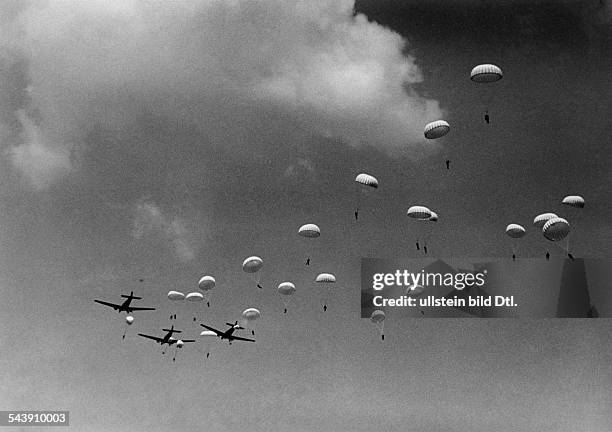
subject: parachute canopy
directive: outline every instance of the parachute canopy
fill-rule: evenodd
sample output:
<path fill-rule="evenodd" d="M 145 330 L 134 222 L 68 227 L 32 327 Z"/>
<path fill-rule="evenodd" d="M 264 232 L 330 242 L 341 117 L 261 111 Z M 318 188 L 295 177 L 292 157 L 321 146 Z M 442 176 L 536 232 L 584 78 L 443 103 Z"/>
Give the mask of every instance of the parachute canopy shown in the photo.
<path fill-rule="evenodd" d="M 569 206 L 579 208 L 584 208 L 585 204 L 585 200 L 580 196 L 574 195 L 570 195 L 572 196 L 567 196 L 562 200 L 562 204 L 568 205 Z"/>
<path fill-rule="evenodd" d="M 542 228 L 547 221 L 553 218 L 555 218 L 558 216 L 554 213 L 542 213 L 534 218 L 533 225 L 539 228 Z"/>
<path fill-rule="evenodd" d="M 526 231 L 524 227 L 518 224 L 509 224 L 506 228 L 506 234 L 511 237 L 514 238 L 519 238 L 523 237 L 526 233 Z"/>
<path fill-rule="evenodd" d="M 362 174 L 357 175 L 355 179 L 356 182 L 361 184 L 375 188 L 378 188 L 378 182 L 376 178 L 370 175 L 364 173 L 360 173 Z"/>
<path fill-rule="evenodd" d="M 485 83 L 494 82 L 499 80 L 503 78 L 503 73 L 501 69 L 497 66 L 492 64 L 481 64 L 474 67 L 471 72 L 470 77 L 471 80 L 478 83 Z"/>
<path fill-rule="evenodd" d="M 558 241 L 564 239 L 570 232 L 570 226 L 567 220 L 557 217 L 558 218 L 553 218 L 547 221 L 543 227 L 542 231 L 545 238 L 551 241 Z"/>
<path fill-rule="evenodd" d="M 309 238 L 316 238 L 320 236 L 320 228 L 315 224 L 305 224 L 300 227 L 297 233 L 301 236 Z"/>
<path fill-rule="evenodd" d="M 204 300 L 204 296 L 202 293 L 196 292 L 192 292 L 190 293 L 185 296 L 186 300 L 193 302 L 199 302 Z"/>
<path fill-rule="evenodd" d="M 205 330 L 200 333 L 200 336 L 205 337 L 213 337 L 217 336 L 215 332 L 209 330 Z"/>
<path fill-rule="evenodd" d="M 316 277 L 315 282 L 322 283 L 334 283 L 336 282 L 336 278 L 333 274 L 325 273 L 321 273 Z"/>
<path fill-rule="evenodd" d="M 262 268 L 263 264 L 263 260 L 259 257 L 256 256 L 252 256 L 244 260 L 243 264 L 242 265 L 243 271 L 247 273 L 254 273 L 258 271 Z"/>
<path fill-rule="evenodd" d="M 167 295 L 169 300 L 179 301 L 185 299 L 185 295 L 183 293 L 176 291 L 169 291 Z"/>
<path fill-rule="evenodd" d="M 128 325 L 130 325 L 134 322 L 134 318 L 135 317 L 127 315 L 129 316 L 126 317 L 126 321 Z"/>
<path fill-rule="evenodd" d="M 436 139 L 441 137 L 445 135 L 450 131 L 450 127 L 449 123 L 443 120 L 436 120 L 438 121 L 431 122 L 426 125 L 424 129 L 424 134 L 425 138 L 430 139 Z"/>
<path fill-rule="evenodd" d="M 438 220 L 438 214 L 433 211 L 431 211 L 431 215 L 428 220 L 433 222 L 437 222 Z"/>
<path fill-rule="evenodd" d="M 215 287 L 216 283 L 215 278 L 211 276 L 206 275 L 201 278 L 198 283 L 198 286 L 200 290 L 205 291 L 211 290 Z"/>
<path fill-rule="evenodd" d="M 178 340 L 176 344 L 177 346 L 177 348 L 182 348 L 184 344 L 185 343 L 181 340 Z"/>
<path fill-rule="evenodd" d="M 259 318 L 260 318 L 261 314 L 259 310 L 255 308 L 248 308 L 242 312 L 242 317 L 248 321 L 253 321 Z"/>
<path fill-rule="evenodd" d="M 421 295 L 425 290 L 425 289 L 422 285 L 418 284 L 411 286 L 408 287 L 406 291 L 406 295 L 412 297 L 417 297 Z"/>
<path fill-rule="evenodd" d="M 380 310 L 376 310 L 372 312 L 370 319 L 372 322 L 377 323 L 384 321 L 386 317 L 384 311 Z"/>
<path fill-rule="evenodd" d="M 414 218 L 417 219 L 428 219 L 432 216 L 432 212 L 427 207 L 421 206 L 413 206 L 408 209 L 407 213 L 408 217 Z"/>
<path fill-rule="evenodd" d="M 296 289 L 295 285 L 293 283 L 289 282 L 284 282 L 280 284 L 279 283 L 277 290 L 279 294 L 284 295 L 292 295 L 295 293 Z"/>

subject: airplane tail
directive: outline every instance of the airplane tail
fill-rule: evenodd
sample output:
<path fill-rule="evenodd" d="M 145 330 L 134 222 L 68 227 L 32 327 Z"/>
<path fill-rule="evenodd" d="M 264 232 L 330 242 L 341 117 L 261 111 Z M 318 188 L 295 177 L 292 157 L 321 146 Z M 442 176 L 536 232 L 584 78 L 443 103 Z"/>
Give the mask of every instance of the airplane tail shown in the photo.
<path fill-rule="evenodd" d="M 173 329 L 167 329 L 166 328 L 162 329 L 163 331 L 175 333 L 182 333 L 182 331 L 176 330 L 172 328 Z"/>
<path fill-rule="evenodd" d="M 121 297 L 125 298 L 138 299 L 142 299 L 142 297 L 138 297 L 133 295 L 133 291 L 129 294 L 131 295 L 121 295 Z"/>

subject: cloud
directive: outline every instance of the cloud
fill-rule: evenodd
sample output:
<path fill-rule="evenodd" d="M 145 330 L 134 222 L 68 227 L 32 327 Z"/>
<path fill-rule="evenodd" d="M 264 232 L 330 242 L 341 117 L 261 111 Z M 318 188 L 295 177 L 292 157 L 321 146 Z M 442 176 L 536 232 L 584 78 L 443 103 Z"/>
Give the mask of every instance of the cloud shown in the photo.
<path fill-rule="evenodd" d="M 44 190 L 56 180 L 64 176 L 69 173 L 71 169 L 71 165 L 68 153 L 61 148 L 56 148 L 48 145 L 43 136 L 41 131 L 26 114 L 24 110 L 19 110 L 16 114 L 18 120 L 21 127 L 21 143 L 15 146 L 9 148 L 8 153 L 12 166 L 25 177 L 36 190 Z"/>
<path fill-rule="evenodd" d="M 335 138 L 354 146 L 373 146 L 394 155 L 408 144 L 422 142 L 422 125 L 443 115 L 436 100 L 420 97 L 414 85 L 424 80 L 413 56 L 404 55 L 406 41 L 396 33 L 353 13 L 354 2 L 350 0 L 298 0 L 171 2 L 109 1 L 91 0 L 86 2 L 62 1 L 40 3 L 11 12 L 15 17 L 5 34 L 24 53 L 28 53 L 29 75 L 36 90 L 32 95 L 33 103 L 46 121 L 67 139 L 94 124 L 102 124 L 110 128 L 124 128 L 144 110 L 198 128 L 210 142 L 237 147 L 253 154 L 262 149 L 257 144 L 258 130 L 270 125 L 269 108 L 281 110 L 288 119 L 310 133 Z"/>
<path fill-rule="evenodd" d="M 136 205 L 134 212 L 134 219 L 132 235 L 137 239 L 142 239 L 148 236 L 155 236 L 172 245 L 174 252 L 179 260 L 183 262 L 192 261 L 195 257 L 195 248 L 190 241 L 190 234 L 185 226 L 183 221 L 176 217 L 169 217 L 163 214 L 160 208 L 156 204 L 144 202 Z"/>
<path fill-rule="evenodd" d="M 314 168 L 311 161 L 307 159 L 301 158 L 297 158 L 297 161 L 293 164 L 289 165 L 284 172 L 284 177 L 295 179 L 302 176 L 306 176 L 311 177 L 314 172 Z"/>

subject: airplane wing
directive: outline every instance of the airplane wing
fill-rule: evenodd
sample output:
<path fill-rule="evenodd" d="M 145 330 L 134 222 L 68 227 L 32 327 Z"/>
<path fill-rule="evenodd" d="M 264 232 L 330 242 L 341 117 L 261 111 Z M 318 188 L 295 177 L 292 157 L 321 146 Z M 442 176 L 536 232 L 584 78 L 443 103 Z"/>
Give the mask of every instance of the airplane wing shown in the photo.
<path fill-rule="evenodd" d="M 215 333 L 219 336 L 223 335 L 224 333 L 224 332 L 213 328 L 205 325 L 203 324 L 199 324 L 203 327 L 204 327 L 209 330 L 214 332 Z"/>
<path fill-rule="evenodd" d="M 158 337 L 142 334 L 138 333 L 139 336 L 147 338 L 154 340 L 159 343 L 160 343 L 164 340 L 163 339 Z"/>
<path fill-rule="evenodd" d="M 107 302 L 98 300 L 94 300 L 94 302 L 104 305 L 108 306 L 113 307 L 113 309 L 117 310 L 122 306 L 120 305 L 114 304 Z"/>
<path fill-rule="evenodd" d="M 182 339 L 182 342 L 186 343 L 187 342 L 195 342 L 195 340 L 186 340 Z"/>
<path fill-rule="evenodd" d="M 255 340 L 245 338 L 234 336 L 233 337 L 232 335 L 231 340 L 235 340 L 248 341 L 255 342 Z"/>
<path fill-rule="evenodd" d="M 155 308 L 139 307 L 131 307 L 130 305 L 129 309 L 133 311 L 142 310 L 155 310 Z"/>

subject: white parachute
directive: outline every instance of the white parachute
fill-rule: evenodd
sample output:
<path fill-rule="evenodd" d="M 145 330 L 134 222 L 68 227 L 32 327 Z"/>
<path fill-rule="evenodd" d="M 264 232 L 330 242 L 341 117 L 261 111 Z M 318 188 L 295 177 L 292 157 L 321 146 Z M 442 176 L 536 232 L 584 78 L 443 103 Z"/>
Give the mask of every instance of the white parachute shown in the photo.
<path fill-rule="evenodd" d="M 300 227 L 298 231 L 298 234 L 303 237 L 310 238 L 316 238 L 320 236 L 321 234 L 320 228 L 315 224 L 305 224 Z"/>
<path fill-rule="evenodd" d="M 375 177 L 365 173 L 361 173 L 356 176 L 355 181 L 357 183 L 357 187 L 355 191 L 355 219 L 358 220 L 358 216 L 362 203 L 362 201 L 369 197 L 373 190 L 377 189 L 379 185 L 378 181 Z"/>
<path fill-rule="evenodd" d="M 125 319 L 126 325 L 122 338 L 123 339 L 125 339 L 126 334 L 129 327 L 130 326 L 132 325 L 134 321 L 134 317 L 130 315 L 128 315 Z"/>
<path fill-rule="evenodd" d="M 324 311 L 328 310 L 327 309 L 327 305 L 330 299 L 331 295 L 331 289 L 332 285 L 336 283 L 336 278 L 333 274 L 327 273 L 321 273 L 315 278 L 315 282 L 322 285 L 324 288 L 324 292 L 322 296 L 321 301 Z"/>
<path fill-rule="evenodd" d="M 261 276 L 260 271 L 263 266 L 263 261 L 260 257 L 256 256 L 252 256 L 247 258 L 243 261 L 242 268 L 244 272 L 248 274 L 255 283 L 257 287 L 261 289 L 260 280 Z"/>
<path fill-rule="evenodd" d="M 291 282 L 283 282 L 278 285 L 277 290 L 281 298 L 284 305 L 284 313 L 287 313 L 290 301 L 291 296 L 293 296 L 296 290 L 295 285 Z"/>
<path fill-rule="evenodd" d="M 167 295 L 168 299 L 172 301 L 181 301 L 185 299 L 185 294 L 182 293 L 177 291 L 169 291 Z"/>
<path fill-rule="evenodd" d="M 508 224 L 505 231 L 508 236 L 514 240 L 511 241 L 513 258 L 514 259 L 517 253 L 519 248 L 519 244 L 518 240 L 526 235 L 526 231 L 524 227 L 518 224 L 511 223 L 513 224 Z"/>
<path fill-rule="evenodd" d="M 202 337 L 204 350 L 206 353 L 206 357 L 207 359 L 210 355 L 210 350 L 211 346 L 215 339 L 216 339 L 217 335 L 215 332 L 209 330 L 205 330 L 200 333 L 201 339 Z"/>
<path fill-rule="evenodd" d="M 306 265 L 310 265 L 311 257 L 313 254 L 314 243 L 312 240 L 316 238 L 320 237 L 321 233 L 320 228 L 315 224 L 310 223 L 301 226 L 298 231 L 298 235 L 302 237 L 306 238 L 306 242 L 308 243 L 306 247 L 307 251 L 307 256 Z"/>
<path fill-rule="evenodd" d="M 488 83 L 498 81 L 503 78 L 503 73 L 500 67 L 493 64 L 481 64 L 476 66 L 471 70 L 470 77 L 471 80 L 478 83 Z"/>
<path fill-rule="evenodd" d="M 538 215 L 534 218 L 533 225 L 538 228 L 542 228 L 547 221 L 553 218 L 559 217 L 554 213 L 543 213 Z"/>
<path fill-rule="evenodd" d="M 260 319 L 261 315 L 260 311 L 255 308 L 247 308 L 242 313 L 242 326 L 251 330 L 254 336 L 255 322 Z"/>
<path fill-rule="evenodd" d="M 426 125 L 424 129 L 424 135 L 426 139 L 435 139 L 440 138 L 446 135 L 450 131 L 450 127 L 449 123 L 443 120 L 436 120 L 438 121 L 431 122 Z"/>
<path fill-rule="evenodd" d="M 571 228 L 569 222 L 565 219 L 557 217 L 558 218 L 553 218 L 547 221 L 543 227 L 542 232 L 545 238 L 553 242 L 557 242 L 566 238 L 570 234 Z"/>
<path fill-rule="evenodd" d="M 432 216 L 432 212 L 427 207 L 423 206 L 412 206 L 408 209 L 407 214 L 407 216 L 414 219 L 424 220 L 428 220 Z"/>
<path fill-rule="evenodd" d="M 526 231 L 524 227 L 518 224 L 508 224 L 506 228 L 506 233 L 509 237 L 517 239 L 523 237 L 526 233 Z"/>
<path fill-rule="evenodd" d="M 583 197 L 576 195 L 571 195 L 563 198 L 562 203 L 563 204 L 571 207 L 580 208 L 584 208 L 585 206 L 585 201 Z"/>
<path fill-rule="evenodd" d="M 212 292 L 216 285 L 216 281 L 214 277 L 209 275 L 204 275 L 206 276 L 201 277 L 198 283 L 198 287 L 203 293 L 203 300 L 207 301 L 207 306 L 210 306 L 210 299 Z"/>
<path fill-rule="evenodd" d="M 370 319 L 371 322 L 378 327 L 382 340 L 384 340 L 384 324 L 386 316 L 385 315 L 384 311 L 380 310 L 376 310 L 372 312 Z"/>

